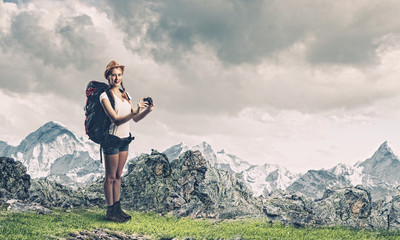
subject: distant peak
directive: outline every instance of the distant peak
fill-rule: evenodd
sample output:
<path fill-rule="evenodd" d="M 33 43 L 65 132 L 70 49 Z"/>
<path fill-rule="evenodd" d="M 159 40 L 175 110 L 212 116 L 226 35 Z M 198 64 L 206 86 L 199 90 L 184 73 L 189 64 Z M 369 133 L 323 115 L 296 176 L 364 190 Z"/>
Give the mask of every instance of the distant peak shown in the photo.
<path fill-rule="evenodd" d="M 54 121 L 51 121 L 46 123 L 35 131 L 31 133 L 22 141 L 18 147 L 22 149 L 25 151 L 31 147 L 37 144 L 42 143 L 50 143 L 56 140 L 58 136 L 65 134 L 72 138 L 76 141 L 79 141 L 75 135 L 62 124 Z"/>
<path fill-rule="evenodd" d="M 204 141 L 199 144 L 192 147 L 194 148 L 199 148 L 208 149 L 212 148 L 211 145 Z"/>
<path fill-rule="evenodd" d="M 386 152 L 390 152 L 393 153 L 390 142 L 386 141 L 385 142 L 381 144 L 378 150 L 378 151 L 382 152 L 382 151 Z"/>
<path fill-rule="evenodd" d="M 181 142 L 176 144 L 170 147 L 163 151 L 164 155 L 165 153 L 170 162 L 171 161 L 175 159 L 178 159 L 180 155 L 189 150 L 189 148 L 183 141 Z"/>
<path fill-rule="evenodd" d="M 186 145 L 185 144 L 183 141 L 177 144 L 173 145 L 173 147 L 179 147 L 177 146 L 181 147 Z"/>
<path fill-rule="evenodd" d="M 219 151 L 218 150 L 217 154 L 225 154 L 225 150 L 223 149 Z"/>
<path fill-rule="evenodd" d="M 41 127 L 46 127 L 44 128 L 48 127 L 50 128 L 54 127 L 58 127 L 66 129 L 65 125 L 64 125 L 61 123 L 54 121 L 50 121 L 48 122 Z"/>
<path fill-rule="evenodd" d="M 337 167 L 335 168 L 348 168 L 351 166 L 345 163 L 339 163 L 333 168 Z"/>
<path fill-rule="evenodd" d="M 75 134 L 70 131 L 66 126 L 58 122 L 52 121 L 50 121 L 45 124 L 38 129 L 34 132 L 30 134 L 27 138 L 34 136 L 36 137 L 33 137 L 39 140 L 40 139 L 44 139 L 48 138 L 55 137 L 60 134 L 64 133 L 68 134 L 74 138 L 76 138 Z"/>
<path fill-rule="evenodd" d="M 351 170 L 352 167 L 350 165 L 342 163 L 340 163 L 338 164 L 332 168 L 327 170 L 328 171 L 337 175 L 339 175 L 348 171 L 352 171 Z"/>

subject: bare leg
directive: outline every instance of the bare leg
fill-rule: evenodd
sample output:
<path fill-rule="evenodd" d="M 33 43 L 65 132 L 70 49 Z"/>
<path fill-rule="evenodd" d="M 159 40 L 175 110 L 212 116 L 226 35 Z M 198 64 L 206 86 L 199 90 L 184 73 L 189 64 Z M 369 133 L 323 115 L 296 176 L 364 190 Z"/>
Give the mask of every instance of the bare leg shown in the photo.
<path fill-rule="evenodd" d="M 121 179 L 122 172 L 124 167 L 127 160 L 128 155 L 128 151 L 124 151 L 119 153 L 119 160 L 118 165 L 116 171 L 116 179 L 114 182 L 113 191 L 113 197 L 114 203 L 120 200 Z"/>
<path fill-rule="evenodd" d="M 105 176 L 104 187 L 104 191 L 106 202 L 108 206 L 112 206 L 114 203 L 114 192 L 115 192 L 114 188 L 117 176 L 116 176 L 118 165 L 119 160 L 119 156 L 118 154 L 112 155 L 108 155 L 104 154 L 105 162 Z"/>

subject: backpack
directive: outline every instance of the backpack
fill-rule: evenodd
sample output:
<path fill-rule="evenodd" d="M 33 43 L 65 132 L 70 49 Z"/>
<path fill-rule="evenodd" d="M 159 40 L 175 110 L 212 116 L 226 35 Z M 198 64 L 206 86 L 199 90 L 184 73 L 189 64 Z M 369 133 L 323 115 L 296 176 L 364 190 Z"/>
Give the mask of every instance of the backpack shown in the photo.
<path fill-rule="evenodd" d="M 90 81 L 86 88 L 86 103 L 84 108 L 86 117 L 84 124 L 85 126 L 85 131 L 89 138 L 89 139 L 98 144 L 102 145 L 105 139 L 106 134 L 111 124 L 111 121 L 105 112 L 103 108 L 99 98 L 102 93 L 106 92 L 112 106 L 114 109 L 115 105 L 114 99 L 111 95 L 108 84 L 101 82 L 94 81 Z"/>
<path fill-rule="evenodd" d="M 100 101 L 100 95 L 105 91 L 113 109 L 115 109 L 115 102 L 113 98 L 109 89 L 109 85 L 102 82 L 92 81 L 87 84 L 86 90 L 86 103 L 84 108 L 86 117 L 84 122 L 86 134 L 89 136 L 89 139 L 98 144 L 100 144 L 100 160 L 102 163 L 102 146 L 106 139 L 110 125 L 111 125 L 111 121 L 105 112 Z M 130 134 L 130 141 L 134 139 Z M 130 100 L 129 94 L 127 99 Z M 123 91 L 120 89 L 121 93 Z"/>

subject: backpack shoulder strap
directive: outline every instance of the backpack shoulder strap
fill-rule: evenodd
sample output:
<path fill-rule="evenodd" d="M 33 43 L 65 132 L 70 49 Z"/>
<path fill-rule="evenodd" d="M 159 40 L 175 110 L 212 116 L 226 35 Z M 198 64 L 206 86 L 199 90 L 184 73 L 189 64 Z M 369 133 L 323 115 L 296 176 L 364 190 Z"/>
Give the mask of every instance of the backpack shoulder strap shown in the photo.
<path fill-rule="evenodd" d="M 105 89 L 105 91 L 110 102 L 113 109 L 115 109 L 115 103 L 114 98 L 111 94 L 110 90 L 108 89 L 109 88 Z"/>

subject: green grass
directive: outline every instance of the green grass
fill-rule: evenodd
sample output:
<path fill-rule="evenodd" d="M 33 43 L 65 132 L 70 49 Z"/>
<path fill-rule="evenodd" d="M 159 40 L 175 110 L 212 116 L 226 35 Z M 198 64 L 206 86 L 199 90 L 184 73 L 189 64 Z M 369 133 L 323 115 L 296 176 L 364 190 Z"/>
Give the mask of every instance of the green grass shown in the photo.
<path fill-rule="evenodd" d="M 389 232 L 385 231 L 354 230 L 343 228 L 300 228 L 288 227 L 277 224 L 271 225 L 268 221 L 257 219 L 219 221 L 215 221 L 203 219 L 176 218 L 171 216 L 159 216 L 155 213 L 131 212 L 133 219 L 125 223 L 115 223 L 105 220 L 105 210 L 98 208 L 91 208 L 89 209 L 76 209 L 69 211 L 57 209 L 53 209 L 53 213 L 49 215 L 41 215 L 34 213 L 13 213 L 4 211 L 0 211 L 0 239 L 60 239 L 68 237 L 70 233 L 78 232 L 83 230 L 104 229 L 131 234 L 139 234 L 148 236 L 157 239 L 170 239 L 174 238 L 183 239 L 187 238 L 198 239 L 307 239 L 400 239 L 400 231 L 394 231 Z"/>

